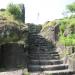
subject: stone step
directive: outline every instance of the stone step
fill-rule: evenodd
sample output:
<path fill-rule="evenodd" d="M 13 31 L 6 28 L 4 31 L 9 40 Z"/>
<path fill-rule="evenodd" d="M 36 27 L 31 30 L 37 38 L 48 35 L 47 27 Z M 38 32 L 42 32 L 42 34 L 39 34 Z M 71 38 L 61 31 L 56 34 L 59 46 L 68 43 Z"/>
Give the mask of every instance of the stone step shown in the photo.
<path fill-rule="evenodd" d="M 46 75 L 71 75 L 75 74 L 75 72 L 71 71 L 73 70 L 66 69 L 65 70 L 61 70 L 49 71 L 44 71 L 43 74 Z"/>
<path fill-rule="evenodd" d="M 40 38 L 45 38 L 43 37 L 38 35 L 32 34 L 31 37 Z"/>
<path fill-rule="evenodd" d="M 41 43 L 45 44 L 43 43 L 47 44 L 51 44 L 45 40 L 47 39 L 36 39 L 34 38 L 30 40 L 31 42 L 36 43 L 43 44 Z"/>
<path fill-rule="evenodd" d="M 43 51 L 39 50 L 41 51 L 37 50 L 39 51 L 35 50 L 31 50 L 29 53 L 29 55 L 32 54 L 39 54 L 37 55 L 42 54 L 40 55 L 45 54 L 58 54 L 58 52 L 54 51 Z"/>
<path fill-rule="evenodd" d="M 59 59 L 61 57 L 57 56 L 48 56 L 44 57 L 46 56 L 41 57 L 37 56 L 29 56 L 30 59 L 50 59 L 48 60 L 53 59 Z"/>
<path fill-rule="evenodd" d="M 36 44 L 34 41 L 30 41 L 30 44 L 36 46 L 47 46 L 47 48 L 49 44 L 50 46 L 50 44 L 46 42 L 44 43 L 37 42 Z M 32 42 L 33 42 L 33 43 L 32 44 Z"/>
<path fill-rule="evenodd" d="M 39 46 L 33 46 L 36 48 L 32 48 L 31 46 L 31 51 L 29 52 L 33 53 L 43 53 L 41 54 L 46 53 L 54 53 L 52 54 L 57 53 L 58 53 L 55 49 L 54 51 L 52 47 L 42 47 L 41 45 Z M 32 52 L 32 51 L 33 51 L 34 52 Z"/>
<path fill-rule="evenodd" d="M 51 56 L 59 56 L 59 54 L 47 54 L 43 53 L 45 54 L 29 54 L 29 56 L 39 56 L 41 57 L 46 56 L 44 57 Z"/>
<path fill-rule="evenodd" d="M 63 63 L 63 61 L 61 60 L 32 60 L 31 59 L 30 64 L 39 65 L 37 64 L 44 65 L 54 65 L 55 63 L 55 65 L 59 64 L 59 65 Z"/>
<path fill-rule="evenodd" d="M 30 41 L 36 40 L 33 42 L 45 42 L 49 43 L 46 39 L 38 36 L 39 37 L 34 36 L 30 36 L 32 37 L 29 37 Z"/>
<path fill-rule="evenodd" d="M 42 46 L 46 46 L 51 45 L 49 43 L 44 41 L 45 42 L 35 42 L 35 40 L 34 40 L 30 41 L 31 46 L 32 45 L 34 45 L 37 46 L 35 45 Z"/>
<path fill-rule="evenodd" d="M 38 34 L 31 33 L 33 34 L 30 35 L 34 36 L 38 36 Z"/>
<path fill-rule="evenodd" d="M 57 73 L 54 73 L 54 70 L 52 74 L 52 71 L 49 71 L 49 74 L 48 71 L 40 72 L 41 71 L 37 72 L 30 72 L 30 75 L 74 75 L 75 73 L 73 71 L 69 70 L 65 69 L 67 70 L 61 70 L 58 72 L 57 70 Z"/>
<path fill-rule="evenodd" d="M 41 42 L 42 39 L 38 41 L 33 40 L 29 41 L 32 43 L 30 44 L 39 45 L 43 45 L 41 46 L 45 45 L 46 46 L 50 44 L 44 40 L 42 41 Z"/>
<path fill-rule="evenodd" d="M 39 56 L 41 55 L 33 55 L 35 56 L 31 55 L 33 56 L 27 56 L 30 58 L 42 58 L 40 59 L 45 58 L 61 58 L 59 56 L 55 56 L 45 55 Z"/>
<path fill-rule="evenodd" d="M 45 40 L 43 39 L 47 40 L 43 37 L 39 36 L 31 36 L 30 38 L 34 39 L 31 37 L 34 37 L 36 41 L 37 40 Z"/>
<path fill-rule="evenodd" d="M 42 52 L 45 53 L 46 52 L 46 53 L 59 53 L 54 49 L 52 47 L 49 47 L 49 46 L 46 47 L 46 46 L 41 46 L 40 44 L 39 46 L 34 46 L 35 48 L 32 48 L 33 45 L 32 45 L 31 48 L 33 49 L 31 50 L 30 52 L 34 53 L 34 52 L 40 53 L 41 52 L 42 53 Z M 31 51 L 34 51 L 34 52 Z"/>
<path fill-rule="evenodd" d="M 46 39 L 40 36 L 35 36 L 33 35 L 30 37 L 29 38 L 34 40 L 39 39 L 43 40 Z"/>
<path fill-rule="evenodd" d="M 42 37 L 42 36 L 38 34 L 32 33 L 31 36 L 37 36 Z"/>
<path fill-rule="evenodd" d="M 62 64 L 60 65 L 29 65 L 28 67 L 30 71 L 48 71 L 59 70 L 68 69 L 68 65 L 66 64 Z"/>

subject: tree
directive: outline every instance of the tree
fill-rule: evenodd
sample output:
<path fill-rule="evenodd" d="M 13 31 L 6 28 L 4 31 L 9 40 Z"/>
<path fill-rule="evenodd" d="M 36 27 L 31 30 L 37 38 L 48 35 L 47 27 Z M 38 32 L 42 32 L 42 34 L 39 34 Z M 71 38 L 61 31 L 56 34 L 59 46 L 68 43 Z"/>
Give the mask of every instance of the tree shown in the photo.
<path fill-rule="evenodd" d="M 73 3 L 72 3 L 68 5 L 67 4 L 67 8 L 71 13 L 75 13 L 75 2 Z"/>

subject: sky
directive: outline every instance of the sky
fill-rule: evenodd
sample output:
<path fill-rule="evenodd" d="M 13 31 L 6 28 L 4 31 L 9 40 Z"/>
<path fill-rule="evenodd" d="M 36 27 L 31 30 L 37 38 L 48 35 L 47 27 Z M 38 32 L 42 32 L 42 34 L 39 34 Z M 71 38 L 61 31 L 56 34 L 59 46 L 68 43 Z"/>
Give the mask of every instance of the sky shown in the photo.
<path fill-rule="evenodd" d="M 6 8 L 6 6 L 10 3 L 15 3 L 19 4 L 20 3 L 24 3 L 25 5 L 25 19 L 26 23 L 33 23 L 37 24 L 44 23 L 44 22 L 56 19 L 62 18 L 63 17 L 62 13 L 65 11 L 66 5 L 71 4 L 69 3 L 75 2 L 75 0 L 0 0 L 0 8 Z"/>

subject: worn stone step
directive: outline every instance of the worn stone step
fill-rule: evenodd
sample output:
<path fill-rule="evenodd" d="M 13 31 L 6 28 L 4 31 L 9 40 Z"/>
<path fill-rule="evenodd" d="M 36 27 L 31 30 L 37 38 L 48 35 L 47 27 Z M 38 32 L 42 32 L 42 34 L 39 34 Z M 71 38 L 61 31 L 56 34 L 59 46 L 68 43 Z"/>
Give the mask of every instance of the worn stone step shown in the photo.
<path fill-rule="evenodd" d="M 31 37 L 34 37 L 39 38 L 37 37 L 41 38 L 45 38 L 40 35 L 36 34 L 31 34 Z"/>
<path fill-rule="evenodd" d="M 45 48 L 42 49 L 37 46 L 38 47 L 33 48 L 35 49 L 31 48 L 30 50 L 32 51 L 29 51 L 29 54 L 58 54 L 58 52 L 54 50 L 50 50 Z"/>
<path fill-rule="evenodd" d="M 63 61 L 61 60 L 32 60 L 31 59 L 30 64 L 39 65 L 37 64 L 44 65 L 53 65 L 56 64 L 54 65 L 58 64 L 59 64 L 59 65 L 63 63 Z"/>
<path fill-rule="evenodd" d="M 59 70 L 51 71 L 44 71 L 43 74 L 46 75 L 71 75 L 75 74 L 75 72 L 71 70 L 67 69 L 63 70 Z"/>
<path fill-rule="evenodd" d="M 40 45 L 42 44 L 43 45 L 45 44 L 47 46 L 49 43 L 45 41 L 45 39 L 43 39 L 43 40 L 42 39 L 39 40 L 39 39 L 38 40 L 31 39 L 30 42 L 32 42 L 32 44 L 36 45 L 35 44 L 40 44 Z M 42 40 L 42 41 L 41 41 Z"/>
<path fill-rule="evenodd" d="M 33 42 L 39 42 L 37 43 L 41 42 L 42 44 L 42 42 L 51 44 L 44 38 L 36 37 L 35 36 L 31 36 L 30 38 L 29 36 L 30 41 L 36 40 Z"/>
<path fill-rule="evenodd" d="M 41 39 L 35 40 L 34 38 L 29 41 L 33 43 L 31 44 L 44 44 L 42 45 L 46 44 L 50 44 L 48 42 L 47 43 L 45 39 Z M 41 40 L 42 40 L 42 41 L 41 42 Z"/>
<path fill-rule="evenodd" d="M 42 37 L 42 36 L 38 34 L 32 33 L 31 36 L 37 36 Z"/>
<path fill-rule="evenodd" d="M 44 37 L 40 36 L 32 36 L 29 38 L 34 39 L 32 38 L 39 39 L 46 39 Z"/>
<path fill-rule="evenodd" d="M 0 72 L 0 75 L 22 75 L 23 73 L 23 69 L 16 69 L 14 70 L 9 70 Z M 27 72 L 26 69 L 25 71 Z"/>
<path fill-rule="evenodd" d="M 59 56 L 59 54 L 47 54 L 43 53 L 45 54 L 31 54 L 28 56 L 39 56 L 41 57 L 46 56 L 44 57 L 49 56 Z"/>
<path fill-rule="evenodd" d="M 38 34 L 32 33 L 32 35 L 40 36 L 42 35 Z"/>
<path fill-rule="evenodd" d="M 39 51 L 35 50 L 32 50 L 28 53 L 31 54 L 58 54 L 58 52 L 54 51 L 45 51 L 37 50 Z"/>
<path fill-rule="evenodd" d="M 42 58 L 40 59 L 45 58 L 59 58 L 59 56 L 47 55 L 33 55 L 31 56 L 27 56 L 30 58 Z"/>
<path fill-rule="evenodd" d="M 46 39 L 40 36 L 34 36 L 34 35 L 30 37 L 29 38 L 34 40 L 39 39 L 43 40 Z"/>
<path fill-rule="evenodd" d="M 74 75 L 74 72 L 70 70 L 66 72 L 65 70 L 61 70 L 65 72 L 63 73 L 64 72 L 58 73 L 52 73 L 51 71 L 51 74 L 50 73 L 40 72 L 30 72 L 30 75 L 69 75 Z"/>
<path fill-rule="evenodd" d="M 30 75 L 46 75 L 40 72 L 30 72 Z"/>
<path fill-rule="evenodd" d="M 29 65 L 29 70 L 32 71 L 50 71 L 53 70 L 51 71 L 55 70 L 59 70 L 68 69 L 68 65 L 66 64 L 63 64 L 59 65 Z"/>
<path fill-rule="evenodd" d="M 29 56 L 30 59 L 59 59 L 59 56 L 52 56 L 50 57 L 51 56 L 44 57 L 46 56 L 41 57 L 37 56 Z"/>
<path fill-rule="evenodd" d="M 30 48 L 31 51 L 28 52 L 35 53 L 41 53 L 39 52 L 43 53 L 41 52 L 46 53 L 44 52 L 49 53 L 47 52 L 51 53 L 52 50 L 53 52 L 53 50 L 46 48 L 48 49 L 44 48 L 40 48 L 40 46 L 36 46 L 32 45 Z M 55 52 L 55 51 L 54 50 L 54 52 Z"/>
<path fill-rule="evenodd" d="M 47 43 L 34 43 L 36 44 L 32 44 L 30 45 L 41 46 L 48 46 Z"/>

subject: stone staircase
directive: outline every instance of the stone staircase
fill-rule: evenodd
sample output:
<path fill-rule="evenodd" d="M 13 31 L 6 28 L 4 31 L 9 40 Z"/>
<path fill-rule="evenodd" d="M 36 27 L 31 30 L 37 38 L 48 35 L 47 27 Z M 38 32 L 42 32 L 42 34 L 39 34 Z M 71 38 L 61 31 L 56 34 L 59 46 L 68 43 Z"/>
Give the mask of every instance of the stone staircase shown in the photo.
<path fill-rule="evenodd" d="M 30 41 L 29 42 L 30 46 L 29 53 L 28 59 L 29 57 L 28 69 L 30 73 L 30 75 L 72 75 L 75 73 L 69 69 L 68 68 L 68 64 L 64 64 L 62 59 L 61 61 L 60 58 L 60 57 L 58 53 L 54 48 L 53 44 L 50 43 L 45 39 L 41 36 L 37 34 L 32 34 L 30 38 L 29 36 Z"/>

